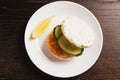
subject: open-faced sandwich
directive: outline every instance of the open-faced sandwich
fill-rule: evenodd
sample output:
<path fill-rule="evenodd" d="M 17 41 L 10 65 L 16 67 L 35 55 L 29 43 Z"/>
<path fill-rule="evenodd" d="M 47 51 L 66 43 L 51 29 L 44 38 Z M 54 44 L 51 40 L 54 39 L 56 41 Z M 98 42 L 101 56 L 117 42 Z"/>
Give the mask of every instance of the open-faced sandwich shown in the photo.
<path fill-rule="evenodd" d="M 57 57 L 61 59 L 67 59 L 71 58 L 75 56 L 78 56 L 82 54 L 84 50 L 84 48 L 90 47 L 93 44 L 94 40 L 94 34 L 91 28 L 83 21 L 76 17 L 70 16 L 63 20 L 61 24 L 56 26 L 53 30 L 52 33 L 49 34 L 48 39 L 48 46 L 52 54 Z"/>

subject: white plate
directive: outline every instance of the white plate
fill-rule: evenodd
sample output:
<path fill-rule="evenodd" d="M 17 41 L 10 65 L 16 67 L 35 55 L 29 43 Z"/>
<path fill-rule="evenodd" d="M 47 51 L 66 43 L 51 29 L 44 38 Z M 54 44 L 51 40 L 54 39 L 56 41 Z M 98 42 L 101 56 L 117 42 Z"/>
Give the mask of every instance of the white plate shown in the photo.
<path fill-rule="evenodd" d="M 57 1 L 48 4 L 42 7 L 35 12 L 30 19 L 27 25 L 25 32 L 25 43 L 26 49 L 30 58 L 32 61 L 39 69 L 48 74 L 56 77 L 60 77 L 64 78 L 71 77 L 81 74 L 89 69 L 95 63 L 99 56 L 102 48 L 103 42 L 103 37 L 101 27 L 98 21 L 92 13 L 87 9 L 79 4 L 73 2 L 65 1 Z M 95 34 L 95 41 L 92 47 L 85 49 L 82 55 L 78 57 L 76 57 L 70 60 L 64 60 L 66 61 L 56 59 L 50 52 L 46 44 L 46 39 L 48 35 L 53 29 L 56 25 L 60 24 L 62 20 L 69 16 L 74 16 L 78 17 L 82 20 L 86 21 L 86 25 L 87 23 L 93 30 Z M 29 40 L 30 35 L 32 31 L 39 22 L 45 18 L 49 17 L 54 14 L 57 16 L 53 19 L 53 20 L 50 26 L 44 33 L 41 37 L 34 40 Z"/>

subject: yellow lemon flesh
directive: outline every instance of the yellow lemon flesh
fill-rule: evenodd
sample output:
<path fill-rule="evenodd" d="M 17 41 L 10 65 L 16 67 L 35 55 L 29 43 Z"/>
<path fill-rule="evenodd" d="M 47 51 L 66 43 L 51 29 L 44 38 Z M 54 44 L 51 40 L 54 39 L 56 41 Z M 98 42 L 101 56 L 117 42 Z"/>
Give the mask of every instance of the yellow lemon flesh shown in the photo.
<path fill-rule="evenodd" d="M 41 21 L 34 29 L 31 34 L 30 39 L 34 39 L 37 38 L 47 29 L 51 22 L 54 17 L 54 15 Z"/>

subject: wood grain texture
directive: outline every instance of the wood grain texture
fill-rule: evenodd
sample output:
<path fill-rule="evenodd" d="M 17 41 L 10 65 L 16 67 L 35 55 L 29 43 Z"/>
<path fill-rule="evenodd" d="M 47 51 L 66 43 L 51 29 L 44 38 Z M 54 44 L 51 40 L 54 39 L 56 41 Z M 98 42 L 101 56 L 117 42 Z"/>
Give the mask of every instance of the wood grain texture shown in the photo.
<path fill-rule="evenodd" d="M 44 73 L 35 67 L 29 58 L 25 49 L 24 44 L 24 33 L 26 25 L 29 19 L 34 12 L 39 8 L 47 3 L 55 1 L 56 0 L 0 0 L 0 80 L 58 80 L 107 80 L 120 80 L 120 0 L 70 0 L 78 3 L 84 6 L 90 10 L 98 19 L 102 27 L 103 32 L 104 36 L 104 45 L 100 57 L 94 66 L 86 72 L 82 74 L 72 78 L 64 79 L 56 78 L 48 75 Z"/>

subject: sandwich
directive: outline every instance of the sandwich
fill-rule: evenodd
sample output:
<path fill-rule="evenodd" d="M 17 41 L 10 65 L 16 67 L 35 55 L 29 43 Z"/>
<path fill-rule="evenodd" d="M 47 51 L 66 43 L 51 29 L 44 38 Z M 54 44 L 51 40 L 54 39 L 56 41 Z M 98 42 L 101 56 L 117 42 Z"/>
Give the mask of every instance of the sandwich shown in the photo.
<path fill-rule="evenodd" d="M 87 23 L 82 20 L 76 17 L 72 16 L 65 18 L 59 26 L 58 24 L 48 36 L 47 42 L 48 46 L 48 47 L 53 55 L 60 59 L 64 59 L 64 60 L 72 58 L 76 56 L 80 56 L 84 51 L 84 49 L 89 47 L 93 45 L 95 37 L 94 38 L 94 33 L 90 26 Z"/>

